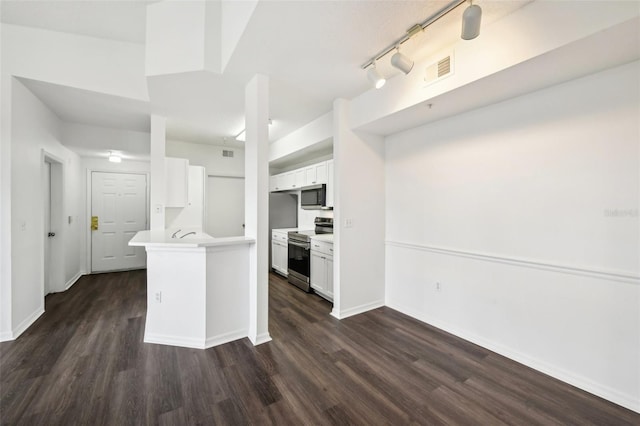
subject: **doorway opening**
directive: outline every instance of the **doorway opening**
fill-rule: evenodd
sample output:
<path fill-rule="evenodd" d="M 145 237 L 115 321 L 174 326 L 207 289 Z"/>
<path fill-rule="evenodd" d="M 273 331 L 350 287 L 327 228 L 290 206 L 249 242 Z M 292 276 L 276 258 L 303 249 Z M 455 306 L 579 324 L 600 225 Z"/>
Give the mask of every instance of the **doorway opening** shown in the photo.
<path fill-rule="evenodd" d="M 43 229 L 43 251 L 42 258 L 43 266 L 42 291 L 43 297 L 50 293 L 64 291 L 65 287 L 64 276 L 64 248 L 63 244 L 64 232 L 63 207 L 63 161 L 52 155 L 43 151 L 42 171 Z"/>
<path fill-rule="evenodd" d="M 245 232 L 244 216 L 245 212 L 245 181 L 244 177 L 237 177 L 208 175 L 206 189 L 206 215 L 205 232 L 213 237 L 219 238 L 223 237 L 244 236 Z"/>

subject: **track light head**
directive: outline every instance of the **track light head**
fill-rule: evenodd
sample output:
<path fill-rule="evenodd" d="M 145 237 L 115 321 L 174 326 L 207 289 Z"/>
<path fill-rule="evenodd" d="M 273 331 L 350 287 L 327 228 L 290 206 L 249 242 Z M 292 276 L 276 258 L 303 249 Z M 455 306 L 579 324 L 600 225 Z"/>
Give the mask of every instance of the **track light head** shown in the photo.
<path fill-rule="evenodd" d="M 372 84 L 373 84 L 376 89 L 383 87 L 386 82 L 386 80 L 378 71 L 374 62 L 369 68 L 367 74 L 368 78 Z"/>
<path fill-rule="evenodd" d="M 471 40 L 479 36 L 480 31 L 480 27 L 482 14 L 482 9 L 477 5 L 472 4 L 466 8 L 463 14 L 462 25 L 461 38 L 464 40 Z"/>
<path fill-rule="evenodd" d="M 403 72 L 406 76 L 412 69 L 414 65 L 414 61 L 405 55 L 401 53 L 398 48 L 396 53 L 390 58 L 391 65 Z"/>

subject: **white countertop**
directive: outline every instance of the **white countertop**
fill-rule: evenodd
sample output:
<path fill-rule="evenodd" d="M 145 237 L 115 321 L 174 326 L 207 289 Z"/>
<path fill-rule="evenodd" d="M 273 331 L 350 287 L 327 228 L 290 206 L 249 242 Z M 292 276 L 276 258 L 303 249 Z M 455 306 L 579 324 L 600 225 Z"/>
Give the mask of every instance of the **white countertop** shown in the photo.
<path fill-rule="evenodd" d="M 250 244 L 255 243 L 255 239 L 242 236 L 236 237 L 214 238 L 203 232 L 198 232 L 197 235 L 190 235 L 183 238 L 172 238 L 170 232 L 166 231 L 152 231 L 147 230 L 140 231 L 129 241 L 128 246 L 135 246 L 154 247 L 187 248 L 206 247 L 215 246 L 226 246 L 242 244 Z M 178 236 L 184 234 L 180 233 Z"/>
<path fill-rule="evenodd" d="M 334 244 L 333 243 L 333 234 L 317 234 L 319 235 L 312 236 L 311 239 L 312 240 L 327 242 Z"/>
<path fill-rule="evenodd" d="M 272 231 L 275 232 L 282 232 L 286 233 L 289 232 L 294 232 L 299 230 L 299 228 L 273 228 Z"/>

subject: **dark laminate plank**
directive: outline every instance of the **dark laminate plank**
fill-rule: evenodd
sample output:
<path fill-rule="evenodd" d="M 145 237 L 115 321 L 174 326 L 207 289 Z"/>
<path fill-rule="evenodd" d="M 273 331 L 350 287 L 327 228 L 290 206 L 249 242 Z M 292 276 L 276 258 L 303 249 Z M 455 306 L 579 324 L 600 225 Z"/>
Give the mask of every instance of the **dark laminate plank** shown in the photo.
<path fill-rule="evenodd" d="M 539 425 L 570 424 L 627 425 L 640 424 L 640 416 L 386 307 L 340 321 L 330 316 L 331 304 L 318 296 L 302 292 L 277 275 L 270 275 L 270 333 L 274 341 L 254 348 L 246 338 L 204 351 L 143 343 L 146 302 L 145 270 L 82 277 L 69 291 L 46 297 L 46 313 L 16 341 L 0 344 L 0 424 L 95 425 L 139 425 L 143 424 L 194 425 L 269 425 L 490 424 Z"/>

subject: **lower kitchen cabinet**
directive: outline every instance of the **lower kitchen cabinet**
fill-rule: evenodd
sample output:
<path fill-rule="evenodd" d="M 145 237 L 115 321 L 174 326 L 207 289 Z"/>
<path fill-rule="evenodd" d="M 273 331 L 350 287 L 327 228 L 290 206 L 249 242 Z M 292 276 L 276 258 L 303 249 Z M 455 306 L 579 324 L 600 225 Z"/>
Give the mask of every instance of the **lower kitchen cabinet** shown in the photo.
<path fill-rule="evenodd" d="M 272 240 L 272 267 L 274 270 L 282 275 L 287 276 L 288 274 L 288 247 L 287 243 L 275 240 Z"/>
<path fill-rule="evenodd" d="M 329 301 L 333 301 L 333 257 L 323 253 L 311 250 L 310 255 L 310 283 L 315 292 Z"/>

